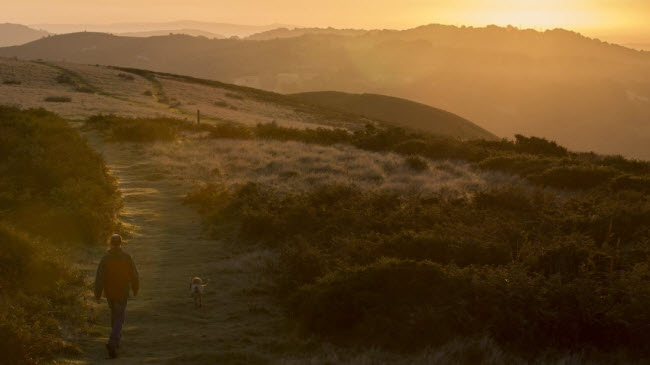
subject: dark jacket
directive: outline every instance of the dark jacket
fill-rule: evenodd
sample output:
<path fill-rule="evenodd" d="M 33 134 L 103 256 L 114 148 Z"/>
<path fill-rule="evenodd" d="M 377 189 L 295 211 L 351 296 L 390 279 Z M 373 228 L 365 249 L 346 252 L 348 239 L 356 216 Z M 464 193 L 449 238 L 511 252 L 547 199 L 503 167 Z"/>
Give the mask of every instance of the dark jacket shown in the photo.
<path fill-rule="evenodd" d="M 137 295 L 139 288 L 139 278 L 137 269 L 134 262 L 130 256 L 120 248 L 112 247 L 102 259 L 98 266 L 95 283 L 95 289 L 94 293 L 97 298 L 101 298 L 102 292 L 108 299 L 117 300 L 123 300 L 129 297 L 129 287 L 132 288 L 134 295 Z"/>

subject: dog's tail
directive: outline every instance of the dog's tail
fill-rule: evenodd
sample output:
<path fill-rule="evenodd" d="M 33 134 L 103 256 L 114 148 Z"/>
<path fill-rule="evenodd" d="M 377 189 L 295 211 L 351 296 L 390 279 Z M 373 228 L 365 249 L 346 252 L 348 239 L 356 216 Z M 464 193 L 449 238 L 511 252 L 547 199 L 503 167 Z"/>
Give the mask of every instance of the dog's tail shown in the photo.
<path fill-rule="evenodd" d="M 209 280 L 206 280 L 202 285 L 202 286 L 206 286 L 208 284 Z"/>

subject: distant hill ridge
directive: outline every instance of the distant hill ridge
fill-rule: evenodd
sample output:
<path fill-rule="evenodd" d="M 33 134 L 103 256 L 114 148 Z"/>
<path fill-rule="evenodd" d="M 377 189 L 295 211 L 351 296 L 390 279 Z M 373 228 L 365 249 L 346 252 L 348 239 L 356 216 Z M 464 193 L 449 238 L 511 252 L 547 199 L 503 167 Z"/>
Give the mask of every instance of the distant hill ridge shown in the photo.
<path fill-rule="evenodd" d="M 143 38 L 120 37 L 97 33 L 79 33 L 50 37 L 17 47 L 0 48 L 0 56 L 132 67 L 222 81 L 287 94 L 327 90 L 388 95 L 431 105 L 471 120 L 500 137 L 511 137 L 516 133 L 546 137 L 575 150 L 586 150 L 646 159 L 650 157 L 650 54 L 589 38 L 578 33 L 560 29 L 544 31 L 491 26 L 479 28 L 448 26 L 435 24 L 404 30 L 377 30 L 365 31 L 326 29 L 288 29 L 265 34 L 268 40 L 211 39 L 178 35 Z"/>
<path fill-rule="evenodd" d="M 20 45 L 48 36 L 51 33 L 41 30 L 33 29 L 24 25 L 16 24 L 7 23 L 3 24 L 0 24 L 0 47 Z"/>
<path fill-rule="evenodd" d="M 199 37 L 205 37 L 211 39 L 219 39 L 226 38 L 222 35 L 221 35 L 197 29 L 172 29 L 168 30 L 156 30 L 150 31 L 128 32 L 116 34 L 119 36 L 132 37 L 142 37 L 161 36 L 174 35 L 179 34 L 192 36 Z"/>

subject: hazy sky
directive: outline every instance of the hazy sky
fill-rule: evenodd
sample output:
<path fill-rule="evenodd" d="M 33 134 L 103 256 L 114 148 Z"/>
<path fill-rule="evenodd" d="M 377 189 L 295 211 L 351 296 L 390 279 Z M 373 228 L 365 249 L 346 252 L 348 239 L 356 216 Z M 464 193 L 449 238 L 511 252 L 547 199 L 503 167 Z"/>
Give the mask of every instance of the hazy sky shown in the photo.
<path fill-rule="evenodd" d="M 432 23 L 479 25 L 495 24 L 545 28 L 562 27 L 579 30 L 594 29 L 612 31 L 616 30 L 637 33 L 643 36 L 650 36 L 650 0 L 440 0 L 109 0 L 0 0 L 0 22 L 13 22 L 29 24 L 48 23 L 101 23 L 141 21 L 165 21 L 185 19 L 252 24 L 280 23 L 307 26 L 323 26 L 369 28 L 403 28 Z"/>

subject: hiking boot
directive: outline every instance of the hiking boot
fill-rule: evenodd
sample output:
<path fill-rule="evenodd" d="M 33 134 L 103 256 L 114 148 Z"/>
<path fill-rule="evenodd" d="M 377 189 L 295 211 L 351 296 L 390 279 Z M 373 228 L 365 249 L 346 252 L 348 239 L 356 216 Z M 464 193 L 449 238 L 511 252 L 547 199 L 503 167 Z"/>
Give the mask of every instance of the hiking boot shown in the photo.
<path fill-rule="evenodd" d="M 106 344 L 106 346 L 108 353 L 109 358 L 114 359 L 118 357 L 117 351 L 118 347 L 117 345 L 109 343 L 110 344 Z"/>

